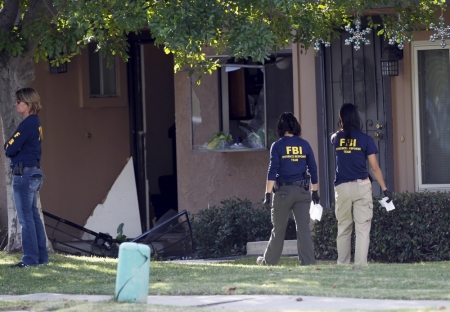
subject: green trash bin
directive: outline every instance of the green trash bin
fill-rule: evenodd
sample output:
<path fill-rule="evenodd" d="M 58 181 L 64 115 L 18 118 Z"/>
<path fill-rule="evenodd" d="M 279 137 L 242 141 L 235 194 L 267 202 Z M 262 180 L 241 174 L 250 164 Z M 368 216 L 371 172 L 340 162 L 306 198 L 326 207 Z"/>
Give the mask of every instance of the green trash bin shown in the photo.
<path fill-rule="evenodd" d="M 115 293 L 115 299 L 119 302 L 142 303 L 147 303 L 150 269 L 150 247 L 144 244 L 126 242 L 121 244 L 120 243 L 117 271 Z"/>

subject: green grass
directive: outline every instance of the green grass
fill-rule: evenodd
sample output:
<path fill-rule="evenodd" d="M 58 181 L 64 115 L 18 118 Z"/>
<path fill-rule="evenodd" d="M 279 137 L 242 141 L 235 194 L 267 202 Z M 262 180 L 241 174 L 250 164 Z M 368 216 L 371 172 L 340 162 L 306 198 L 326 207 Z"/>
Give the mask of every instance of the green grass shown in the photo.
<path fill-rule="evenodd" d="M 266 294 L 289 295 L 322 296 L 389 299 L 439 299 L 450 300 L 450 262 L 432 262 L 409 264 L 386 264 L 374 263 L 361 267 L 350 265 L 338 265 L 328 262 L 320 262 L 314 266 L 298 266 L 296 260 L 291 258 L 282 258 L 279 266 L 257 266 L 255 262 L 256 258 L 244 258 L 232 263 L 202 264 L 180 264 L 168 262 L 151 262 L 150 274 L 149 295 L 221 295 L 230 294 L 243 295 Z M 8 266 L 20 261 L 20 254 L 10 255 L 0 251 L 0 294 L 11 295 L 42 293 L 87 294 L 114 295 L 117 259 L 105 258 L 63 256 L 58 254 L 50 255 L 50 266 L 21 269 L 9 269 Z"/>
<path fill-rule="evenodd" d="M 227 294 L 229 289 L 236 288 L 232 294 L 262 294 L 295 295 L 344 297 L 365 298 L 392 299 L 450 299 L 450 262 L 444 262 L 405 264 L 372 264 L 362 267 L 356 267 L 352 265 L 337 265 L 323 262 L 313 266 L 298 266 L 296 259 L 282 259 L 279 266 L 255 266 L 255 258 L 239 260 L 232 264 L 186 265 L 156 263 L 152 269 L 150 290 L 151 294 L 174 295 Z"/>

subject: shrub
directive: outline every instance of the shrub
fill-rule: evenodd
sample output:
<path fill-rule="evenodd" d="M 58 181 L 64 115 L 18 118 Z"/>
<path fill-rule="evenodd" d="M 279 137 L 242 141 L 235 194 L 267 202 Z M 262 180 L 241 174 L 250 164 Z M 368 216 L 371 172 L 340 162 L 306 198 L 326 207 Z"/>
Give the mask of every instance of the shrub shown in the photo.
<path fill-rule="evenodd" d="M 395 193 L 393 198 L 396 209 L 389 212 L 378 203 L 380 196 L 374 196 L 374 212 L 372 222 L 368 259 L 383 262 L 409 262 L 450 260 L 450 201 L 449 194 L 445 192 L 423 192 L 413 193 L 405 192 L 403 193 Z M 315 248 L 316 258 L 324 260 L 337 259 L 336 241 L 337 229 L 337 221 L 333 210 L 324 210 L 321 221 L 315 223 L 314 229 L 315 233 L 313 238 Z M 351 247 L 354 248 L 354 241 Z M 353 231 L 353 240 L 355 235 Z"/>
<path fill-rule="evenodd" d="M 221 201 L 221 207 L 216 206 L 212 206 L 191 216 L 191 222 L 194 241 L 198 258 L 222 257 L 246 254 L 246 242 L 265 241 L 269 239 L 272 226 L 270 209 L 254 205 L 247 199 L 243 200 L 236 198 Z M 295 239 L 295 225 L 294 221 L 290 219 L 287 230 L 286 239 Z"/>

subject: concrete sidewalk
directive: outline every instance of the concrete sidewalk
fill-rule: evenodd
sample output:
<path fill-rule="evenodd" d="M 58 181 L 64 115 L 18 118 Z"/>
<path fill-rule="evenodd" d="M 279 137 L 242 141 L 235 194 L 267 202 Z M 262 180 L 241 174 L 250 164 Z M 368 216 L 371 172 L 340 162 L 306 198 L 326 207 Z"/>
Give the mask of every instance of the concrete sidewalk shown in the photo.
<path fill-rule="evenodd" d="M 210 309 L 226 309 L 229 311 L 270 311 L 293 310 L 331 310 L 335 311 L 362 310 L 384 310 L 407 309 L 432 308 L 437 309 L 450 309 L 450 301 L 442 300 L 394 300 L 343 298 L 329 297 L 301 296 L 266 295 L 222 295 L 218 296 L 148 296 L 147 304 L 172 306 L 207 307 Z M 24 295 L 0 295 L 0 305 L 3 300 L 76 300 L 93 302 L 111 300 L 113 296 L 101 295 L 74 295 L 43 293 L 38 294 Z"/>

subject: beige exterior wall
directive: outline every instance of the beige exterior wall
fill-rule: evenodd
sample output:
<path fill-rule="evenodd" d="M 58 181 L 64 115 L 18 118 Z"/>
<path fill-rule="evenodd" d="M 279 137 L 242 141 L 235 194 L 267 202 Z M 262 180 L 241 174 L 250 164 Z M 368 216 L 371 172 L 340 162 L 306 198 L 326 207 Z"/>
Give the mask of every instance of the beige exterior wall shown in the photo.
<path fill-rule="evenodd" d="M 126 66 L 123 62 L 119 62 L 119 76 L 120 96 L 115 98 L 89 99 L 89 90 L 88 58 L 86 53 L 74 58 L 68 65 L 68 73 L 60 74 L 50 74 L 48 62 L 41 62 L 36 65 L 36 78 L 31 85 L 37 90 L 41 97 L 43 109 L 39 115 L 43 126 L 44 132 L 42 166 L 46 178 L 41 193 L 41 200 L 43 209 L 83 226 L 97 204 L 103 201 L 115 180 L 125 165 L 127 159 L 130 155 L 129 130 L 129 119 L 126 77 Z"/>
<path fill-rule="evenodd" d="M 220 201 L 234 197 L 242 199 L 248 199 L 254 203 L 262 202 L 264 196 L 269 160 L 269 151 L 251 152 L 204 152 L 192 151 L 191 128 L 190 81 L 186 72 L 182 72 L 175 75 L 175 109 L 177 140 L 178 199 L 178 211 L 186 210 L 194 213 L 201 209 L 206 209 L 210 205 L 220 205 Z M 218 94 L 217 71 L 210 76 L 204 76 L 201 85 L 195 90 L 199 101 L 201 117 L 204 122 L 208 123 L 212 133 L 219 131 L 218 116 Z"/>
<path fill-rule="evenodd" d="M 302 127 L 302 137 L 309 142 L 314 152 L 317 163 L 319 158 L 318 153 L 318 147 L 317 108 L 316 91 L 315 58 L 314 51 L 312 48 L 306 52 L 301 53 L 299 45 L 295 44 L 292 49 L 293 53 L 294 81 L 294 111 Z M 322 164 L 318 163 L 318 171 L 320 172 Z"/>
<path fill-rule="evenodd" d="M 413 120 L 412 94 L 411 87 L 411 60 L 410 45 L 406 44 L 404 50 L 404 55 L 403 60 L 399 61 L 399 76 L 395 77 L 391 77 L 392 99 L 393 133 L 392 137 L 393 141 L 394 157 L 394 183 L 393 190 L 400 192 L 406 191 L 415 192 L 414 159 L 414 143 Z"/>

